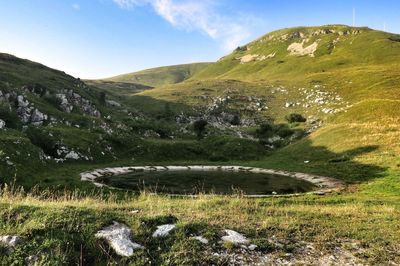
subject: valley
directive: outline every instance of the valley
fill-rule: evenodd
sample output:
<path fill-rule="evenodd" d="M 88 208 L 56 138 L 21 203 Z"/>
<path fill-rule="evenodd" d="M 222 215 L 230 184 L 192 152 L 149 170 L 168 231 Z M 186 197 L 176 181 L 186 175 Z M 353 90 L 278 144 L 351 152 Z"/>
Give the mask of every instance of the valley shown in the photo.
<path fill-rule="evenodd" d="M 400 107 L 400 43 L 397 35 L 364 27 L 353 27 L 342 25 L 326 25 L 318 27 L 296 27 L 271 32 L 237 49 L 215 62 L 162 67 L 96 80 L 82 80 L 40 64 L 7 54 L 0 53 L 0 236 L 10 235 L 22 238 L 16 246 L 0 245 L 1 264 L 7 265 L 220 265 L 400 265 L 400 229 Z M 265 188 L 272 181 L 256 176 L 222 174 L 215 172 L 204 178 L 204 173 L 177 173 L 170 171 L 165 177 L 150 171 L 157 168 L 201 166 L 213 169 L 236 167 L 240 169 L 271 169 L 277 173 L 290 173 L 306 176 L 311 183 L 298 179 L 286 180 L 278 175 L 269 178 L 275 182 L 275 189 Z M 114 222 L 128 225 L 132 238 L 142 246 L 128 256 L 118 254 L 109 242 L 112 236 L 101 239 L 95 237 L 96 232 Z M 246 244 L 223 240 L 225 230 L 236 230 L 250 239 Z M 175 225 L 170 235 L 160 238 L 153 237 L 152 233 L 159 225 Z M 322 176 L 340 185 L 330 190 L 316 181 Z M 132 172 L 116 171 L 129 168 L 136 169 Z M 321 193 L 302 193 L 317 189 Z M 253 194 L 267 196 L 251 198 Z M 29 256 L 34 263 L 26 263 Z M 209 183 L 198 184 L 199 179 Z"/>

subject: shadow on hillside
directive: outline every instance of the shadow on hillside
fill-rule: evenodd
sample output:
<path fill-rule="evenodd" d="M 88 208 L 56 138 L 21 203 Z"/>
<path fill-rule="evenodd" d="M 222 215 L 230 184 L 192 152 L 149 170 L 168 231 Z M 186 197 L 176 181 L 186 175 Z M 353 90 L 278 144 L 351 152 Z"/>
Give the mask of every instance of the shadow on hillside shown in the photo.
<path fill-rule="evenodd" d="M 364 146 L 338 153 L 333 152 L 322 146 L 313 146 L 311 140 L 303 140 L 275 152 L 271 154 L 257 164 L 264 167 L 286 169 L 286 170 L 311 173 L 333 177 L 352 183 L 366 181 L 383 176 L 387 168 L 377 165 L 364 163 L 356 159 L 364 159 L 378 150 L 379 146 L 373 145 Z"/>

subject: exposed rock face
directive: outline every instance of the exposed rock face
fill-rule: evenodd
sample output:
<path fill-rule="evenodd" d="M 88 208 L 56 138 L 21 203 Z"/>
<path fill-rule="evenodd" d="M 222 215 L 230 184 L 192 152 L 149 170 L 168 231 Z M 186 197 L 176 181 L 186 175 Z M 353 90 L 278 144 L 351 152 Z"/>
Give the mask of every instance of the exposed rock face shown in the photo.
<path fill-rule="evenodd" d="M 36 108 L 35 108 L 32 113 L 32 114 L 30 118 L 31 123 L 35 125 L 39 125 L 44 124 L 42 123 L 48 119 L 48 116 L 45 114 L 41 112 Z"/>
<path fill-rule="evenodd" d="M 243 235 L 237 232 L 232 230 L 227 229 L 223 231 L 226 233 L 226 236 L 221 237 L 222 240 L 226 242 L 231 242 L 231 243 L 240 245 L 241 244 L 248 244 L 250 241 Z"/>
<path fill-rule="evenodd" d="M 75 108 L 77 108 L 83 112 L 84 113 L 88 115 L 96 117 L 100 117 L 101 115 L 100 113 L 90 101 L 84 98 L 78 94 L 73 92 L 73 90 L 69 90 L 67 91 L 63 91 L 63 93 L 57 94 L 56 93 L 56 97 L 59 101 L 60 107 L 64 112 L 69 113 Z"/>
<path fill-rule="evenodd" d="M 157 230 L 154 232 L 152 236 L 155 238 L 164 237 L 168 236 L 173 229 L 175 229 L 176 225 L 174 224 L 167 224 L 163 225 L 157 226 Z"/>
<path fill-rule="evenodd" d="M 242 64 L 247 63 L 254 61 L 263 61 L 267 59 L 274 58 L 276 54 L 275 52 L 267 55 L 250 54 L 240 57 L 239 57 L 235 59 L 240 60 L 241 65 Z"/>
<path fill-rule="evenodd" d="M 290 55 L 301 56 L 305 56 L 307 55 L 311 57 L 314 57 L 314 52 L 317 50 L 318 44 L 319 43 L 315 42 L 308 46 L 304 47 L 304 41 L 300 43 L 291 43 L 287 49 L 290 53 Z"/>
<path fill-rule="evenodd" d="M 132 242 L 130 238 L 132 233 L 131 229 L 127 226 L 118 222 L 114 222 L 113 225 L 108 226 L 97 232 L 95 236 L 98 238 L 102 238 L 105 239 L 118 255 L 128 257 L 132 256 L 135 250 L 144 248 L 139 244 Z"/>
<path fill-rule="evenodd" d="M 5 128 L 6 124 L 6 122 L 4 120 L 0 119 L 0 129 L 1 129 Z"/>
<path fill-rule="evenodd" d="M 41 112 L 36 108 L 34 108 L 30 102 L 22 95 L 18 95 L 16 98 L 17 106 L 17 113 L 22 122 L 22 123 L 27 124 L 31 123 L 35 125 L 40 125 L 49 118 L 48 117 L 47 115 Z"/>

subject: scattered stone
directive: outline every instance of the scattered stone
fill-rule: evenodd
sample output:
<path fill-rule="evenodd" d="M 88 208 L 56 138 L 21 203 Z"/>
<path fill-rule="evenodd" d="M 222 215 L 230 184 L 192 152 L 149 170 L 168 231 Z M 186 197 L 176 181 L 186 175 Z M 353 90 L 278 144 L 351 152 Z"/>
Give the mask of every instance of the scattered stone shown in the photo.
<path fill-rule="evenodd" d="M 109 106 L 116 107 L 121 107 L 121 104 L 115 101 L 111 100 L 106 100 L 106 102 Z"/>
<path fill-rule="evenodd" d="M 195 237 L 191 237 L 196 240 L 197 240 L 203 244 L 208 244 L 209 242 L 207 239 L 202 236 L 193 236 Z"/>
<path fill-rule="evenodd" d="M 26 256 L 25 261 L 26 265 L 35 265 L 39 258 L 37 255 L 31 255 L 27 257 Z"/>
<path fill-rule="evenodd" d="M 65 155 L 65 159 L 71 159 L 76 160 L 80 159 L 80 157 L 78 153 L 74 151 L 71 151 Z"/>
<path fill-rule="evenodd" d="M 15 236 L 8 235 L 4 236 L 0 236 L 0 243 L 8 247 L 13 249 L 14 248 L 21 242 L 21 238 L 19 236 Z"/>
<path fill-rule="evenodd" d="M 167 224 L 163 225 L 157 226 L 157 230 L 152 234 L 153 238 L 165 237 L 169 235 L 170 232 L 174 229 L 175 229 L 176 225 L 174 224 Z"/>
<path fill-rule="evenodd" d="M 95 236 L 98 238 L 102 238 L 106 240 L 110 246 L 114 249 L 117 254 L 123 256 L 128 257 L 132 256 L 134 251 L 138 249 L 143 249 L 144 247 L 139 244 L 132 242 L 130 238 L 132 233 L 131 229 L 127 225 L 116 222 L 113 222 L 113 225 L 108 226 L 97 232 Z"/>
<path fill-rule="evenodd" d="M 254 251 L 258 246 L 254 244 L 252 244 L 248 246 L 248 248 L 250 251 Z"/>
<path fill-rule="evenodd" d="M 227 229 L 224 230 L 224 232 L 228 235 L 221 237 L 222 240 L 226 242 L 230 242 L 234 244 L 248 244 L 250 241 L 243 235 L 235 231 Z"/>
<path fill-rule="evenodd" d="M 285 104 L 285 108 L 293 107 L 295 104 L 291 102 L 286 102 Z"/>

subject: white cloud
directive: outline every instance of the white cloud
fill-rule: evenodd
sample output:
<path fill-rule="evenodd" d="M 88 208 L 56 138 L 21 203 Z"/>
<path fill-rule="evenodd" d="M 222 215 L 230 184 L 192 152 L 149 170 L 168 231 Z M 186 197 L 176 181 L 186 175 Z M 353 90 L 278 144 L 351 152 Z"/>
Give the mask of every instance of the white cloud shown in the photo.
<path fill-rule="evenodd" d="M 238 15 L 234 17 L 220 14 L 215 6 L 215 0 L 128 0 L 113 0 L 119 7 L 129 9 L 137 6 L 150 5 L 156 13 L 176 28 L 189 31 L 193 31 L 197 30 L 205 34 L 220 43 L 224 50 L 229 51 L 246 41 L 251 35 L 250 29 L 255 19 L 249 16 Z"/>
<path fill-rule="evenodd" d="M 72 3 L 72 8 L 76 10 L 80 10 L 80 5 L 76 3 L 74 3 L 73 5 Z"/>

